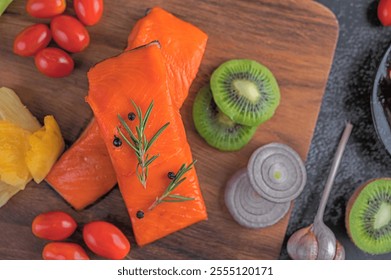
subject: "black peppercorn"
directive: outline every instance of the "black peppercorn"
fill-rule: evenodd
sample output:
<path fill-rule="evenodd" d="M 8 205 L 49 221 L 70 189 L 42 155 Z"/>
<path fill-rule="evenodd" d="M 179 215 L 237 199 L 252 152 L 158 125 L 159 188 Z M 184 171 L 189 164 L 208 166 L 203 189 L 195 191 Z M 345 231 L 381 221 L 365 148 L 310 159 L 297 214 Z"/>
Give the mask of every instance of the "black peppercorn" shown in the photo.
<path fill-rule="evenodd" d="M 136 117 L 135 113 L 132 112 L 128 114 L 128 118 L 130 121 L 134 121 Z"/>
<path fill-rule="evenodd" d="M 175 173 L 173 172 L 168 172 L 168 174 L 167 175 L 170 180 L 174 180 L 176 177 Z"/>
<path fill-rule="evenodd" d="M 115 147 L 119 147 L 123 144 L 122 143 L 121 139 L 116 136 L 114 136 L 113 144 Z"/>
<path fill-rule="evenodd" d="M 140 219 L 144 218 L 144 212 L 140 210 L 138 212 L 137 210 L 136 216 L 139 220 Z"/>

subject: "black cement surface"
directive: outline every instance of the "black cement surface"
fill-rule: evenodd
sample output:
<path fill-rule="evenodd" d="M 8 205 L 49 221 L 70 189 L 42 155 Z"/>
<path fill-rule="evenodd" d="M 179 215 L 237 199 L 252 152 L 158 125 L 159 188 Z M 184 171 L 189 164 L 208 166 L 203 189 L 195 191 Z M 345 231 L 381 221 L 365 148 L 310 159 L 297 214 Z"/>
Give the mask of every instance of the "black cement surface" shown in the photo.
<path fill-rule="evenodd" d="M 377 19 L 376 10 L 378 1 L 360 0 L 317 0 L 331 9 L 337 16 L 340 27 L 339 41 L 330 76 L 307 162 L 308 181 L 303 193 L 296 201 L 288 229 L 287 238 L 295 231 L 312 223 L 327 177 L 330 165 L 346 121 L 350 120 L 355 126 L 343 158 L 325 213 L 325 223 L 335 231 L 338 239 L 345 246 L 347 259 L 391 259 L 391 254 L 373 256 L 363 253 L 352 244 L 347 235 L 344 222 L 346 205 L 349 198 L 355 189 L 368 180 L 381 177 L 391 177 L 391 159 L 377 137 L 371 116 L 370 103 L 370 97 L 377 68 L 382 56 L 391 42 L 391 27 L 382 27 Z M 281 255 L 281 259 L 287 259 L 286 246 L 286 240 Z"/>

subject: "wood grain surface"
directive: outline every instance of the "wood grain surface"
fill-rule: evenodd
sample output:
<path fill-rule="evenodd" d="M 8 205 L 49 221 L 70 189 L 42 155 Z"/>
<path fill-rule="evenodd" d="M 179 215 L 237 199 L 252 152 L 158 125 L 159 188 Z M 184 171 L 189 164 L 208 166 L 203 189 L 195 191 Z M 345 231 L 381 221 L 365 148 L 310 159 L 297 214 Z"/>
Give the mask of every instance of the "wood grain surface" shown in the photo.
<path fill-rule="evenodd" d="M 58 194 L 44 183 L 37 185 L 32 183 L 0 210 L 0 259 L 40 259 L 42 249 L 46 241 L 37 239 L 32 235 L 30 226 L 34 217 L 44 211 L 63 210 L 73 215 L 80 225 L 75 234 L 68 240 L 82 244 L 82 225 L 90 221 L 100 219 L 112 222 L 122 229 L 130 239 L 133 247 L 128 259 L 274 259 L 278 258 L 290 214 L 274 226 L 260 230 L 249 230 L 241 227 L 233 221 L 226 208 L 223 199 L 225 183 L 235 171 L 245 166 L 252 152 L 261 145 L 276 141 L 290 145 L 305 159 L 310 145 L 335 48 L 338 32 L 338 24 L 333 14 L 318 3 L 311 1 L 288 0 L 280 1 L 271 0 L 243 1 L 230 0 L 156 1 L 107 0 L 103 19 L 98 25 L 90 28 L 91 44 L 85 52 L 72 55 L 76 62 L 76 70 L 69 78 L 53 79 L 43 76 L 35 69 L 33 58 L 23 58 L 12 54 L 12 44 L 17 33 L 32 23 L 49 21 L 35 19 L 27 15 L 24 9 L 25 1 L 16 0 L 0 19 L 0 85 L 14 89 L 32 112 L 42 121 L 45 115 L 52 114 L 57 118 L 68 145 L 74 142 L 92 117 L 92 112 L 84 101 L 88 88 L 86 73 L 91 66 L 104 59 L 118 54 L 125 48 L 128 34 L 137 20 L 142 17 L 147 8 L 158 5 L 203 29 L 209 36 L 206 53 L 197 78 L 191 88 L 189 96 L 181 111 L 194 157 L 198 159 L 197 168 L 202 190 L 205 197 L 209 216 L 208 220 L 171 235 L 143 248 L 138 248 L 135 244 L 129 219 L 117 187 L 94 205 L 78 213 L 64 202 Z M 251 143 L 239 152 L 223 153 L 208 147 L 195 131 L 191 115 L 191 109 L 195 94 L 208 81 L 213 70 L 221 63 L 231 58 L 248 58 L 257 60 L 270 68 L 275 75 L 281 88 L 282 100 L 274 118 L 260 127 Z M 67 13 L 74 14 L 73 9 L 68 7 Z M 90 252 L 91 258 L 98 258 Z"/>

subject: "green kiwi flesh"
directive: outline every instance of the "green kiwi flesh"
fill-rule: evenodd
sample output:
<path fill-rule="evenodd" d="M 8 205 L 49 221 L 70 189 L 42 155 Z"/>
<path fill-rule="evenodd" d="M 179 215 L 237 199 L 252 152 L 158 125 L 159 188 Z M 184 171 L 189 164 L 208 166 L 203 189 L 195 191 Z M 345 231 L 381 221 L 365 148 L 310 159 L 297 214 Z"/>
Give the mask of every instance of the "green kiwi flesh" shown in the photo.
<path fill-rule="evenodd" d="M 257 127 L 253 127 L 241 125 L 234 122 L 223 113 L 219 109 L 213 99 L 209 86 L 205 86 L 198 92 L 193 105 L 193 118 L 196 129 L 203 139 L 204 138 L 209 145 L 222 151 L 234 151 L 239 150 L 249 142 L 256 131 Z"/>
<path fill-rule="evenodd" d="M 391 179 L 384 178 L 372 181 L 357 190 L 348 203 L 348 208 L 346 220 L 348 231 L 351 238 L 357 247 L 366 252 L 372 254 L 383 254 L 391 252 Z"/>
<path fill-rule="evenodd" d="M 220 65 L 213 73 L 211 77 L 211 88 L 214 99 L 219 109 L 235 122 L 249 126 L 257 126 L 271 118 L 274 114 L 280 102 L 280 92 L 279 87 L 275 78 L 271 71 L 266 67 L 259 63 L 253 60 L 243 59 L 237 59 L 228 61 Z"/>

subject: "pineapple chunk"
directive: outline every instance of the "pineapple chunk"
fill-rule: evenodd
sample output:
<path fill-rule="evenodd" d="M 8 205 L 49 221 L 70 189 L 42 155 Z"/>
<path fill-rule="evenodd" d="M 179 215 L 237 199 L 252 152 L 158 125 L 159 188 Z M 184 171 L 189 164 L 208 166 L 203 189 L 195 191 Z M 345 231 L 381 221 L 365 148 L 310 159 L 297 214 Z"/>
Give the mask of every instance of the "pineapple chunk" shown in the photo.
<path fill-rule="evenodd" d="M 28 143 L 29 141 L 30 148 L 27 152 L 26 157 L 26 162 L 32 176 L 35 182 L 39 183 L 43 181 L 62 152 L 65 146 L 63 138 L 59 127 L 53 116 L 46 116 L 44 119 L 44 127 L 29 136 Z"/>
<path fill-rule="evenodd" d="M 41 127 L 40 123 L 37 120 L 31 113 L 22 103 L 18 96 L 14 91 L 10 89 L 5 87 L 0 87 L 0 120 L 5 120 L 15 124 L 26 130 L 31 131 L 29 132 L 34 132 L 40 129 Z"/>
<path fill-rule="evenodd" d="M 23 189 L 27 183 L 27 182 L 31 180 L 31 176 L 25 161 L 26 154 L 29 148 L 29 144 L 28 140 L 31 134 L 31 133 L 8 121 L 0 121 L 0 180 L 7 184 Z"/>
<path fill-rule="evenodd" d="M 35 117 L 31 113 L 21 102 L 15 92 L 3 86 L 0 90 L 0 207 L 2 207 L 11 197 L 24 188 L 31 179 L 38 183 L 44 179 L 64 149 L 64 141 L 59 127 L 53 116 L 46 116 L 44 120 L 44 127 L 42 127 Z"/>

